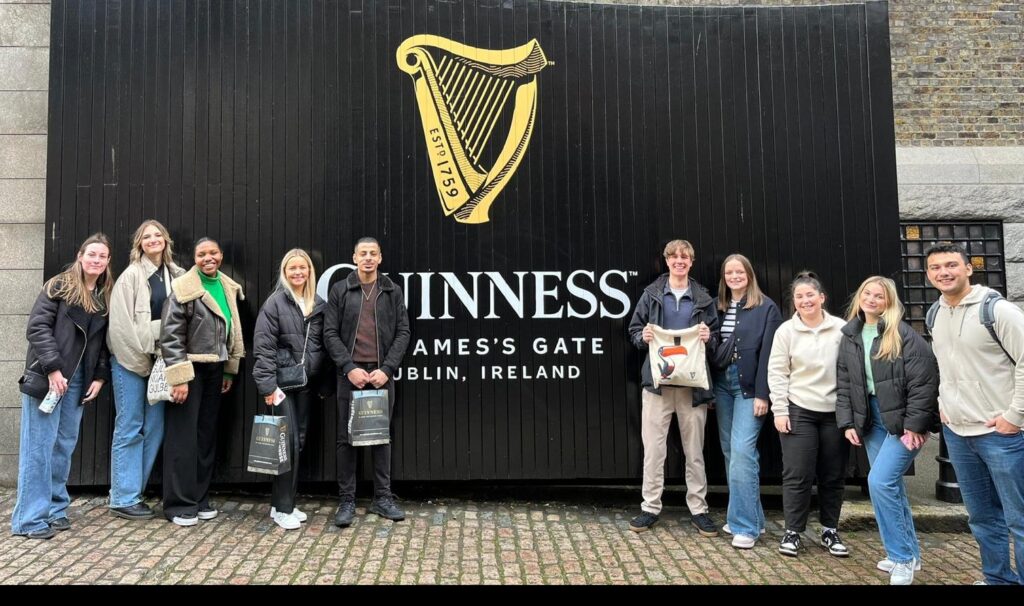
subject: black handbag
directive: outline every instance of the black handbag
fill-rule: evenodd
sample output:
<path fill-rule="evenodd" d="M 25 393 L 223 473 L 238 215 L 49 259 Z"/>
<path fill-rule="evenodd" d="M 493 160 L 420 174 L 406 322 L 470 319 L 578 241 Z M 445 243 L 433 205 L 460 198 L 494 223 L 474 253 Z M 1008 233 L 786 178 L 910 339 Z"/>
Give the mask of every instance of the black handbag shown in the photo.
<path fill-rule="evenodd" d="M 713 352 L 709 361 L 712 368 L 717 371 L 724 371 L 735 361 L 735 332 L 729 334 L 729 338 L 724 341 L 719 343 L 718 347 Z"/>
<path fill-rule="evenodd" d="M 299 364 L 287 366 L 278 367 L 276 372 L 277 384 L 278 388 L 285 392 L 295 390 L 306 386 L 308 382 L 304 361 L 309 333 L 310 325 L 308 323 L 301 358 Z"/>

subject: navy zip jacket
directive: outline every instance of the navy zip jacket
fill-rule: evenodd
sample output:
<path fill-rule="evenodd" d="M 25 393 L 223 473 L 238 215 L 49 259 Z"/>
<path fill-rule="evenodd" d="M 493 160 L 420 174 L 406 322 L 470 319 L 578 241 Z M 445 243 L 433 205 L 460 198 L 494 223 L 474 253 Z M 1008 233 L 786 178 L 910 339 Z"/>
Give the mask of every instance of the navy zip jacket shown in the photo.
<path fill-rule="evenodd" d="M 650 392 L 661 395 L 661 388 L 654 388 L 648 353 L 648 344 L 643 341 L 642 332 L 647 323 L 663 326 L 663 308 L 664 292 L 669 274 L 665 272 L 644 290 L 638 302 L 628 328 L 631 342 L 645 354 L 641 372 L 641 386 Z M 711 336 L 705 347 L 706 352 L 714 351 L 718 345 L 719 335 L 719 323 L 714 300 L 710 297 L 705 288 L 690 277 L 689 282 L 690 294 L 693 300 L 693 306 L 689 326 L 691 327 L 703 322 L 710 328 Z M 693 405 L 706 404 L 714 399 L 712 390 L 693 388 Z"/>
<path fill-rule="evenodd" d="M 772 299 L 763 295 L 761 304 L 751 309 L 743 309 L 747 297 L 743 297 L 737 310 L 735 328 L 731 339 L 727 340 L 723 337 L 719 346 L 733 351 L 720 352 L 714 359 L 729 359 L 735 353 L 733 364 L 737 366 L 740 386 L 744 398 L 754 398 L 769 399 L 769 390 L 767 378 L 767 368 L 775 333 L 782 322 L 780 310 Z M 726 368 L 715 369 L 715 383 L 726 380 L 725 372 Z M 724 320 L 726 311 L 719 311 L 720 322 Z"/>

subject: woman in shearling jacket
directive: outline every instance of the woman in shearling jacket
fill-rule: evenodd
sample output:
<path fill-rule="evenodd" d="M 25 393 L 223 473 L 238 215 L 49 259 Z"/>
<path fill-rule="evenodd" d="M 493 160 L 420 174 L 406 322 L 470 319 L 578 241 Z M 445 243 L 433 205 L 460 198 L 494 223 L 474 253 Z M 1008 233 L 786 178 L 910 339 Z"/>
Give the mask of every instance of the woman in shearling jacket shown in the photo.
<path fill-rule="evenodd" d="M 110 374 L 105 340 L 110 292 L 113 279 L 109 266 L 111 245 L 105 235 L 98 233 L 85 240 L 79 248 L 75 262 L 45 284 L 30 313 L 27 330 L 28 348 L 25 371 L 19 380 L 22 402 L 17 498 L 11 521 L 12 533 L 34 539 L 50 539 L 59 531 L 69 530 L 71 526 L 66 511 L 70 501 L 66 485 L 71 466 L 71 457 L 78 440 L 84 404 L 95 400 Z M 39 407 L 50 391 L 62 397 L 48 413 Z"/>
<path fill-rule="evenodd" d="M 173 242 L 166 228 L 157 220 L 146 220 L 134 232 L 129 265 L 115 283 L 111 297 L 110 317 L 107 341 L 110 357 L 114 402 L 116 411 L 111 449 L 111 483 L 109 505 L 112 515 L 128 519 L 150 519 L 155 513 L 143 502 L 143 493 L 162 442 L 164 431 L 164 402 L 147 405 L 147 379 L 159 350 L 160 320 L 172 279 L 180 277 L 185 271 L 173 262 Z"/>
<path fill-rule="evenodd" d="M 171 294 L 162 312 L 161 349 L 166 366 L 167 383 L 172 386 L 171 403 L 165 408 L 165 437 L 163 451 L 163 505 L 165 518 L 180 526 L 191 526 L 202 520 L 214 519 L 219 513 L 209 502 L 208 491 L 213 472 L 216 449 L 216 424 L 222 394 L 230 390 L 244 352 L 238 301 L 244 298 L 240 286 L 218 270 L 224 258 L 218 243 L 210 238 L 201 238 L 194 247 L 195 266 L 172 282 Z"/>
<path fill-rule="evenodd" d="M 717 304 L 721 336 L 719 345 L 713 358 L 716 366 L 714 378 L 715 409 L 718 420 L 719 435 L 726 466 L 729 494 L 726 525 L 723 529 L 733 535 L 732 545 L 739 549 L 751 549 L 765 528 L 765 518 L 760 499 L 760 485 L 758 439 L 769 408 L 768 362 L 775 333 L 782 321 L 778 306 L 761 292 L 751 262 L 743 254 L 731 254 L 723 262 Z"/>
<path fill-rule="evenodd" d="M 322 335 L 325 303 L 316 293 L 316 273 L 310 256 L 302 249 L 292 249 L 285 254 L 281 262 L 278 288 L 270 295 L 260 311 L 254 333 L 254 358 L 253 377 L 260 394 L 268 406 L 274 406 L 278 396 L 277 368 L 304 364 L 307 381 L 306 385 L 287 390 L 279 404 L 279 414 L 288 418 L 291 468 L 289 472 L 276 476 L 272 484 L 271 519 L 285 530 L 297 529 L 308 518 L 295 504 L 300 454 L 304 446 L 310 403 L 314 395 L 315 385 L 314 377 L 319 373 L 324 356 Z"/>
<path fill-rule="evenodd" d="M 871 467 L 868 478 L 869 491 L 887 558 L 878 562 L 878 568 L 890 573 L 890 584 L 911 585 L 915 570 L 920 569 L 920 552 L 903 477 L 927 439 L 928 431 L 938 430 L 938 367 L 930 347 L 923 338 L 901 320 L 904 311 L 893 280 L 873 275 L 865 280 L 851 300 L 847 323 L 843 329 L 837 364 L 837 392 L 836 413 L 837 425 L 851 444 L 866 447 Z"/>

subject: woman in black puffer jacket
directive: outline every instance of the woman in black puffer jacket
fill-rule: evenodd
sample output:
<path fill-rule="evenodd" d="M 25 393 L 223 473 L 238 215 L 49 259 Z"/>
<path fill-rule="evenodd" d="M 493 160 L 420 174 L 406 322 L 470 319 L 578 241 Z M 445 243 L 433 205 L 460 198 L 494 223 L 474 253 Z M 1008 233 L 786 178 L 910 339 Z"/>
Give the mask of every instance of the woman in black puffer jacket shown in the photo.
<path fill-rule="evenodd" d="M 254 332 L 254 350 L 255 358 L 253 376 L 260 394 L 268 406 L 273 406 L 279 389 L 277 369 L 300 364 L 304 366 L 307 379 L 306 385 L 289 388 L 280 404 L 280 414 L 288 418 L 291 470 L 273 480 L 271 518 L 281 527 L 287 530 L 298 528 L 308 517 L 295 506 L 299 457 L 305 442 L 310 402 L 315 392 L 315 378 L 319 372 L 324 358 L 322 334 L 325 303 L 316 293 L 316 273 L 309 255 L 301 249 L 292 249 L 285 254 L 281 262 L 278 288 L 268 297 L 259 314 Z"/>
<path fill-rule="evenodd" d="M 878 569 L 890 572 L 890 584 L 911 584 L 915 569 L 920 569 L 920 552 L 903 477 L 926 440 L 929 432 L 938 429 L 938 368 L 930 347 L 911 327 L 901 321 L 904 309 L 897 296 L 895 283 L 890 279 L 874 275 L 864 281 L 852 299 L 838 354 L 836 420 L 848 441 L 856 446 L 866 445 L 871 468 L 868 478 L 870 495 L 887 557 L 878 563 Z"/>

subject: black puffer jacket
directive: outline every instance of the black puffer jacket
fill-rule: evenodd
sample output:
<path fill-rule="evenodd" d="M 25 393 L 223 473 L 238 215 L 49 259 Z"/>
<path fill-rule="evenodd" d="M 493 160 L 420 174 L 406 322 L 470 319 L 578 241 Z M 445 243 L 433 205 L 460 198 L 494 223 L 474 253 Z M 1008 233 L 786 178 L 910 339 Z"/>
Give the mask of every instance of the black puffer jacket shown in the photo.
<path fill-rule="evenodd" d="M 901 355 L 893 362 L 875 359 L 886 326 L 880 321 L 878 325 L 879 336 L 874 339 L 871 354 L 872 374 L 883 424 L 889 434 L 900 436 L 906 429 L 920 434 L 939 429 L 938 398 L 939 375 L 936 360 L 927 342 L 905 323 L 901 322 L 899 328 L 902 345 Z M 853 427 L 862 438 L 870 427 L 870 417 L 866 380 L 864 348 L 861 334 L 864 324 L 863 318 L 857 317 L 843 327 L 837 363 L 837 395 L 836 412 L 837 424 L 842 431 Z"/>
<path fill-rule="evenodd" d="M 80 365 L 83 371 L 83 392 L 93 380 L 110 381 L 109 355 L 105 341 L 107 329 L 107 316 L 97 314 L 91 315 L 79 306 L 69 306 L 65 301 L 47 296 L 45 285 L 30 313 L 26 335 L 28 343 L 25 372 L 19 380 L 21 392 L 38 399 L 44 398 L 49 390 L 48 374 L 59 369 L 69 382 Z"/>
<path fill-rule="evenodd" d="M 276 371 L 280 367 L 297 365 L 303 357 L 308 381 L 313 381 L 322 368 L 325 353 L 322 336 L 324 315 L 326 303 L 317 295 L 313 311 L 308 317 L 304 317 L 302 311 L 291 295 L 283 289 L 277 289 L 264 303 L 256 322 L 253 345 L 255 359 L 252 374 L 261 396 L 270 395 L 277 387 Z M 308 342 L 305 336 L 308 327 Z"/>
<path fill-rule="evenodd" d="M 361 306 L 365 303 L 357 272 L 353 271 L 343 280 L 331 287 L 324 323 L 324 345 L 339 370 L 339 381 L 356 367 L 352 357 Z M 370 303 L 375 304 L 379 367 L 390 379 L 401 363 L 410 341 L 410 327 L 402 290 L 389 278 L 383 274 L 378 274 L 377 281 L 378 287 L 377 294 Z"/>
<path fill-rule="evenodd" d="M 653 386 L 649 357 L 647 354 L 648 344 L 643 341 L 642 333 L 645 326 L 649 323 L 661 326 L 663 322 L 663 304 L 664 290 L 670 274 L 664 273 L 644 290 L 638 302 L 628 328 L 631 341 L 639 349 L 645 353 L 641 373 L 641 386 L 648 391 L 661 395 L 661 390 Z M 712 352 L 718 347 L 720 336 L 718 315 L 714 301 L 703 286 L 690 277 L 689 282 L 693 304 L 690 326 L 694 326 L 702 322 L 708 326 L 711 332 L 710 338 L 705 347 L 705 352 Z M 705 404 L 714 399 L 713 391 L 709 389 L 693 388 L 693 406 Z M 711 377 L 709 364 L 707 377 Z"/>

